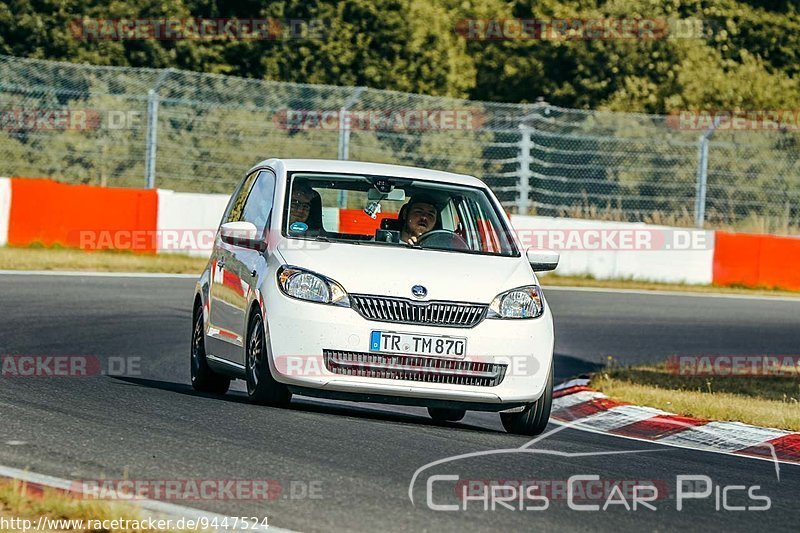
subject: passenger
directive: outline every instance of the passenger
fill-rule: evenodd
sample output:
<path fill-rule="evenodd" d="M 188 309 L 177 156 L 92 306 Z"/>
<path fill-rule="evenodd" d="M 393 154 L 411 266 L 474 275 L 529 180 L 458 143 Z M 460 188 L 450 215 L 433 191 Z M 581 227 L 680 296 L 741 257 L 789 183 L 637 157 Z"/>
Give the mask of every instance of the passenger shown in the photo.
<path fill-rule="evenodd" d="M 307 223 L 311 209 L 311 205 L 314 192 L 311 188 L 304 184 L 295 184 L 292 189 L 289 217 L 289 225 L 298 222 Z"/>
<path fill-rule="evenodd" d="M 303 223 L 308 227 L 303 231 L 290 230 L 296 233 L 303 233 L 307 235 L 314 236 L 320 235 L 324 233 L 322 222 L 322 204 L 320 194 L 304 183 L 295 183 L 292 188 L 288 224 L 290 228 L 294 223 L 299 222 Z"/>

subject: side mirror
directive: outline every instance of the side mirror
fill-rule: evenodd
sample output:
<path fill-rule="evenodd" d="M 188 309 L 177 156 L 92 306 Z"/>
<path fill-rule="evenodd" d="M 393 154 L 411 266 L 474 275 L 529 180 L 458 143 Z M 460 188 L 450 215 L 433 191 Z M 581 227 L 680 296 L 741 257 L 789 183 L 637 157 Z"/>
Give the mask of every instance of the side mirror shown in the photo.
<path fill-rule="evenodd" d="M 543 250 L 531 249 L 526 252 L 527 259 L 534 271 L 535 272 L 554 271 L 558 265 L 560 256 L 558 252 L 550 250 Z"/>
<path fill-rule="evenodd" d="M 265 243 L 258 238 L 258 229 L 252 222 L 240 221 L 238 222 L 230 222 L 222 224 L 220 231 L 221 240 L 225 243 L 246 248 L 262 251 L 266 249 Z"/>

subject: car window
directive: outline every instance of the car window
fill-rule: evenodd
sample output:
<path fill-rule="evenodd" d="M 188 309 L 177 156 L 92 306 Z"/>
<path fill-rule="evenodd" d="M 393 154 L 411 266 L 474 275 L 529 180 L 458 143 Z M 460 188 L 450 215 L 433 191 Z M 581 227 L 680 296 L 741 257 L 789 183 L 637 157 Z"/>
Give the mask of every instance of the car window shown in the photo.
<path fill-rule="evenodd" d="M 223 221 L 225 223 L 243 221 L 243 214 L 245 203 L 255 180 L 258 175 L 258 172 L 254 172 L 247 176 L 231 200 L 227 210 L 227 213 Z"/>
<path fill-rule="evenodd" d="M 418 247 L 450 251 L 510 256 L 518 255 L 510 229 L 492 202 L 488 193 L 480 188 L 447 183 L 393 177 L 294 172 L 289 174 L 287 200 L 284 210 L 283 234 L 290 238 L 320 238 L 351 243 L 408 246 L 410 237 L 420 241 Z M 412 206 L 427 205 L 423 210 L 432 213 L 427 217 L 413 217 Z"/>
<path fill-rule="evenodd" d="M 252 222 L 258 230 L 259 234 L 263 234 L 264 230 L 268 226 L 272 210 L 275 188 L 275 176 L 271 171 L 264 170 L 259 172 L 244 205 L 242 216 L 242 221 Z"/>

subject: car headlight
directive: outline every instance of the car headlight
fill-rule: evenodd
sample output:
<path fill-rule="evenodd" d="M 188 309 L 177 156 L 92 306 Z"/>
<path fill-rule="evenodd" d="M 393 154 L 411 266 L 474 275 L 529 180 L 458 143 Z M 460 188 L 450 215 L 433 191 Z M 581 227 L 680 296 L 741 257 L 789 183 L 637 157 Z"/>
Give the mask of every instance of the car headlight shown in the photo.
<path fill-rule="evenodd" d="M 527 286 L 510 290 L 502 293 L 495 297 L 489 307 L 487 318 L 519 319 L 532 318 L 536 318 L 542 315 L 544 310 L 544 301 L 540 286 Z"/>
<path fill-rule="evenodd" d="M 324 276 L 296 267 L 284 266 L 278 270 L 278 284 L 282 292 L 291 297 L 306 301 L 347 307 L 351 307 L 347 293 L 339 283 Z"/>

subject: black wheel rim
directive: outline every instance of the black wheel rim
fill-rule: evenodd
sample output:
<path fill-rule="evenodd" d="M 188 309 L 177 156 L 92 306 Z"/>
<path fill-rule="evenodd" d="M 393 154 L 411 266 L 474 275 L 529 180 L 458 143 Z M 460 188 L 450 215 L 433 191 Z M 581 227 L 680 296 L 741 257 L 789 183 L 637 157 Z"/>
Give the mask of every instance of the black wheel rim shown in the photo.
<path fill-rule="evenodd" d="M 202 313 L 200 312 L 197 316 L 193 329 L 192 336 L 191 365 L 191 376 L 192 382 L 195 382 L 199 373 L 202 359 L 204 355 L 203 334 L 203 326 Z"/>
<path fill-rule="evenodd" d="M 247 362 L 247 377 L 248 389 L 250 393 L 254 392 L 259 383 L 263 361 L 263 334 L 260 318 L 256 318 L 251 329 L 250 338 L 248 343 Z"/>

